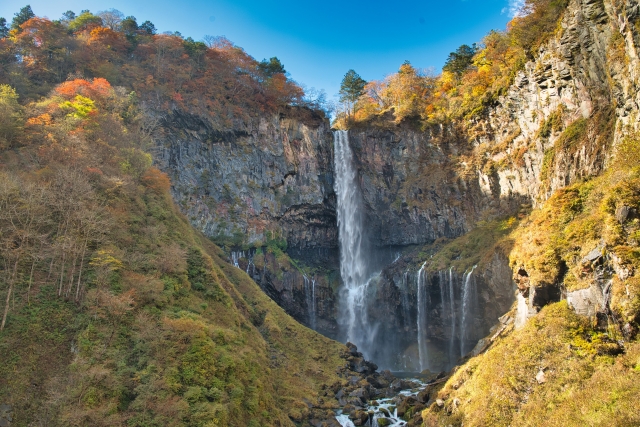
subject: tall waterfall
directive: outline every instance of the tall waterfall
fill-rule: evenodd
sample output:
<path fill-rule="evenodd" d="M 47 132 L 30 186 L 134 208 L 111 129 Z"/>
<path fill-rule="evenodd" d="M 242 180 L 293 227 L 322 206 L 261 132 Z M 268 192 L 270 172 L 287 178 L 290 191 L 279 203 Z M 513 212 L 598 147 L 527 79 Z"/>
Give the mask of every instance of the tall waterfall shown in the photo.
<path fill-rule="evenodd" d="M 375 334 L 368 322 L 366 308 L 367 289 L 371 279 L 368 275 L 368 267 L 365 248 L 365 241 L 362 210 L 362 196 L 359 189 L 356 171 L 353 164 L 353 157 L 347 131 L 336 131 L 334 135 L 335 157 L 335 184 L 334 188 L 337 195 L 337 211 L 340 251 L 340 272 L 343 283 L 339 304 L 339 313 L 338 320 L 340 325 L 346 332 L 346 339 L 356 344 L 366 354 L 368 344 L 372 342 Z"/>
<path fill-rule="evenodd" d="M 462 305 L 462 316 L 460 338 L 460 352 L 463 357 L 469 350 L 467 343 L 469 339 L 467 330 L 471 315 L 475 314 L 475 308 L 477 305 L 477 292 L 474 279 L 473 281 L 473 273 L 476 267 L 475 265 L 468 274 L 466 272 L 463 280 Z"/>
<path fill-rule="evenodd" d="M 428 351 L 426 345 L 426 332 L 425 328 L 427 325 L 427 312 L 429 304 L 427 293 L 427 283 L 425 283 L 425 277 L 424 270 L 426 263 L 426 261 L 418 271 L 417 278 L 417 334 L 420 370 L 422 371 L 428 367 Z"/>

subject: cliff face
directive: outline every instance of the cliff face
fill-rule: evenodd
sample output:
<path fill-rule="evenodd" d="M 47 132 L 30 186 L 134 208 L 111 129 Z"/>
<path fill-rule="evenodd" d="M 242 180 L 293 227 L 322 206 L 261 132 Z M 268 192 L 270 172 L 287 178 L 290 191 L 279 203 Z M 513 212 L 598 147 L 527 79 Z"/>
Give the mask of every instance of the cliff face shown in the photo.
<path fill-rule="evenodd" d="M 174 197 L 196 227 L 217 240 L 228 242 L 230 246 L 258 246 L 270 239 L 285 238 L 290 248 L 337 248 L 337 234 L 332 175 L 332 141 L 327 122 L 318 117 L 312 117 L 305 121 L 283 117 L 260 117 L 244 128 L 231 131 L 218 131 L 202 118 L 176 111 L 163 120 L 163 135 L 159 143 L 157 160 L 162 168 L 170 173 Z"/>
<path fill-rule="evenodd" d="M 369 317 L 380 325 L 379 336 L 410 354 L 416 326 L 416 273 L 425 256 L 421 248 L 441 238 L 455 239 L 474 229 L 479 221 L 514 215 L 524 218 L 530 205 L 539 206 L 556 191 L 585 178 L 600 174 L 610 162 L 618 144 L 630 131 L 637 130 L 640 105 L 640 60 L 638 56 L 640 5 L 598 0 L 572 0 L 556 33 L 515 77 L 512 87 L 481 115 L 470 121 L 419 130 L 409 124 L 369 123 L 350 130 L 350 141 L 359 175 L 369 236 L 374 248 L 392 248 L 403 253 L 401 260 L 385 269 L 375 283 Z M 240 259 L 239 268 L 251 268 L 252 276 L 270 296 L 298 320 L 336 337 L 336 318 L 339 286 L 335 195 L 333 188 L 333 159 L 332 136 L 328 123 L 311 115 L 301 119 L 288 115 L 257 118 L 245 128 L 222 132 L 197 117 L 176 112 L 164 120 L 157 161 L 172 177 L 174 197 L 195 226 L 230 248 L 255 247 L 259 251 Z M 474 274 L 479 308 L 473 340 L 482 337 L 513 300 L 513 281 L 525 259 L 500 254 L 487 258 Z M 453 294 L 441 286 L 443 272 L 431 272 L 426 284 L 431 302 L 426 336 L 443 356 L 436 366 L 445 366 L 453 355 L 443 353 L 445 347 L 459 346 L 463 338 L 449 326 L 461 303 L 464 271 L 459 271 Z M 272 241 L 286 241 L 286 253 L 301 264 L 287 262 L 265 249 Z M 309 299 L 309 279 L 317 286 L 315 303 Z M 366 355 L 390 362 L 392 354 Z M 531 299 L 537 292 L 521 291 L 521 297 Z M 448 313 L 444 305 L 447 298 L 454 300 Z M 554 291 L 544 304 L 561 295 Z M 533 301 L 528 302 L 530 314 L 535 312 Z M 406 338 L 393 331 L 405 330 Z"/>
<path fill-rule="evenodd" d="M 369 232 L 375 246 L 403 246 L 429 243 L 440 237 L 452 238 L 464 234 L 473 224 L 467 212 L 478 211 L 482 206 L 475 206 L 470 195 L 473 191 L 465 180 L 460 178 L 442 148 L 434 144 L 429 133 L 416 132 L 407 126 L 392 130 L 379 130 L 373 129 L 355 130 L 350 133 L 350 140 L 359 172 L 361 188 L 365 204 L 366 222 L 370 227 Z"/>
<path fill-rule="evenodd" d="M 540 48 L 536 60 L 526 64 L 507 93 L 489 113 L 485 120 L 478 121 L 471 129 L 471 136 L 487 155 L 491 173 L 478 172 L 479 182 L 485 194 L 493 194 L 497 190 L 502 198 L 516 194 L 526 196 L 536 204 L 548 198 L 553 192 L 582 178 L 599 174 L 613 153 L 612 144 L 631 129 L 637 129 L 639 101 L 637 88 L 640 76 L 638 53 L 639 32 L 636 24 L 640 6 L 632 1 L 617 7 L 615 2 L 596 0 L 579 0 L 571 3 L 554 38 Z"/>

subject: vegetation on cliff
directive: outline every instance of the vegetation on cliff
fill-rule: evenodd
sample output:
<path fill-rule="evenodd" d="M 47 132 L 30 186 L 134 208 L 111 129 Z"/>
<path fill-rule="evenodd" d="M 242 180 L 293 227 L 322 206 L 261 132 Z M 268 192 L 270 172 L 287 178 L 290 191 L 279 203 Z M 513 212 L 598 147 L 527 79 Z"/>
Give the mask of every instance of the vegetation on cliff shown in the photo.
<path fill-rule="evenodd" d="M 383 80 L 368 82 L 356 102 L 350 99 L 344 110 L 337 115 L 334 126 L 341 128 L 349 128 L 360 123 L 375 122 L 390 111 L 394 122 L 417 121 L 423 126 L 436 123 L 448 123 L 453 120 L 474 117 L 496 103 L 499 96 L 504 94 L 528 59 L 533 59 L 538 48 L 551 37 L 568 4 L 569 0 L 526 0 L 518 16 L 510 22 L 507 31 L 492 31 L 484 37 L 480 46 L 463 45 L 450 55 L 440 75 L 435 75 L 429 71 L 415 68 L 407 61 L 401 65 L 397 73 L 390 75 Z"/>
<path fill-rule="evenodd" d="M 1 129 L 0 174 L 0 264 L 2 304 L 0 387 L 0 403 L 12 405 L 15 425 L 117 425 L 140 426 L 163 425 L 292 425 L 308 416 L 308 402 L 315 402 L 321 384 L 334 384 L 342 346 L 298 324 L 264 294 L 245 273 L 224 261 L 224 254 L 205 237 L 193 230 L 171 201 L 168 177 L 152 166 L 148 152 L 150 118 L 142 111 L 136 94 L 111 85 L 104 78 L 70 80 L 55 87 L 47 96 L 21 106 L 16 91 L 6 85 L 0 86 Z"/>
<path fill-rule="evenodd" d="M 125 17 L 114 9 L 94 14 L 86 10 L 77 16 L 69 10 L 61 19 L 53 21 L 35 16 L 28 5 L 17 14 L 5 37 L 0 37 L 0 81 L 13 87 L 24 101 L 34 101 L 47 94 L 56 85 L 65 81 L 71 76 L 86 78 L 105 78 L 112 84 L 134 90 L 147 107 L 157 110 L 179 109 L 208 116 L 211 121 L 221 129 L 229 129 L 239 126 L 262 112 L 273 112 L 290 104 L 321 107 L 322 95 L 309 100 L 300 86 L 286 76 L 284 67 L 276 57 L 259 63 L 242 49 L 223 37 L 205 37 L 206 42 L 181 37 L 179 32 L 158 34 L 150 21 L 139 24 L 134 16 Z"/>

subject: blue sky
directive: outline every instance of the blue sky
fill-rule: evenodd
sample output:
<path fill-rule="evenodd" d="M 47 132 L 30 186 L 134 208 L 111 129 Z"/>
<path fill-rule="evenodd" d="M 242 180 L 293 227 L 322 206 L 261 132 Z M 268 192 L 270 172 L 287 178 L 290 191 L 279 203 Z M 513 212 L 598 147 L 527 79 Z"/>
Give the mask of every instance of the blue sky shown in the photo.
<path fill-rule="evenodd" d="M 184 0 L 180 2 L 165 0 L 55 0 L 31 0 L 29 4 L 37 15 L 57 19 L 68 9 L 78 13 L 84 8 L 94 12 L 114 8 L 137 18 L 139 23 L 149 19 L 160 32 L 178 31 L 199 41 L 206 35 L 224 35 L 258 60 L 275 56 L 281 60 L 293 79 L 307 86 L 325 90 L 330 98 L 338 92 L 341 80 L 347 70 L 354 69 L 366 80 L 380 79 L 396 70 L 406 59 L 418 68 L 432 68 L 438 74 L 449 53 L 464 43 L 478 42 L 491 29 L 503 30 L 519 0 L 499 0 L 345 1 L 265 0 L 261 1 L 241 0 Z M 13 16 L 28 0 L 3 0 L 0 4 L 0 15 L 11 21 Z"/>

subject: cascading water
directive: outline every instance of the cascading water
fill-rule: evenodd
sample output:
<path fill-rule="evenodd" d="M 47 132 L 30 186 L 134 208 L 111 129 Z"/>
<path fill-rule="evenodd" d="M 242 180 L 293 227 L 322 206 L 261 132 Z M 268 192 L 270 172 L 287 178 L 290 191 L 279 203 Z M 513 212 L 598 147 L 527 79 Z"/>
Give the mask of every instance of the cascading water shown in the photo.
<path fill-rule="evenodd" d="M 353 157 L 347 131 L 335 131 L 334 136 L 335 158 L 335 190 L 337 197 L 337 213 L 340 249 L 340 272 L 343 283 L 340 300 L 338 321 L 340 325 L 346 332 L 346 339 L 356 344 L 366 356 L 368 350 L 367 345 L 374 340 L 375 332 L 367 321 L 367 288 L 371 281 L 368 270 L 365 249 L 365 243 L 362 210 L 362 199 L 357 180 L 357 173 L 353 163 Z"/>
<path fill-rule="evenodd" d="M 420 370 L 422 371 L 428 367 L 428 351 L 426 345 L 425 328 L 427 324 L 427 315 L 426 317 L 428 306 L 427 285 L 425 282 L 425 277 L 424 270 L 426 263 L 425 262 L 418 272 L 417 277 L 417 334 Z"/>
<path fill-rule="evenodd" d="M 316 309 L 317 305 L 316 298 L 316 282 L 315 277 L 311 280 L 312 290 L 312 300 L 311 298 L 312 306 L 312 319 L 311 326 L 312 324 L 312 329 L 316 330 Z"/>
<path fill-rule="evenodd" d="M 467 344 L 468 339 L 467 324 L 470 318 L 474 313 L 477 302 L 477 294 L 474 280 L 473 279 L 473 272 L 477 266 L 474 266 L 469 273 L 465 273 L 463 281 L 462 306 L 462 316 L 460 338 L 460 352 L 463 357 L 469 350 Z"/>
<path fill-rule="evenodd" d="M 402 307 L 403 321 L 405 332 L 409 331 L 411 327 L 410 312 L 410 305 L 409 296 L 410 292 L 409 285 L 409 271 L 405 271 L 403 274 L 401 294 L 401 303 Z"/>
<path fill-rule="evenodd" d="M 305 295 L 308 313 L 308 322 L 311 329 L 316 329 L 316 308 L 315 285 L 315 279 L 310 279 L 305 275 L 303 275 Z"/>

